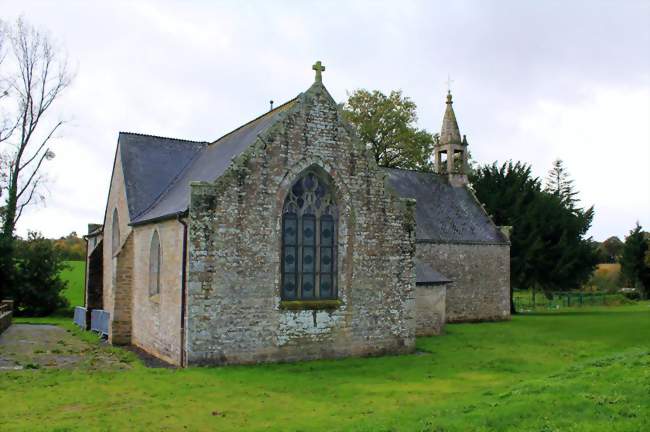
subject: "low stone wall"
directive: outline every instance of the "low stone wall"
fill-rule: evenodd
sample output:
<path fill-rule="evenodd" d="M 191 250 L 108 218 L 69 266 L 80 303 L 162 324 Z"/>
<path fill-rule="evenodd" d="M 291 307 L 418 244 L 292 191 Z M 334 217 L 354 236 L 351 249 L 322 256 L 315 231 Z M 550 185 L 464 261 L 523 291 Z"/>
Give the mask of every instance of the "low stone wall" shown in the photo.
<path fill-rule="evenodd" d="M 3 300 L 0 304 L 0 334 L 10 326 L 12 322 L 13 310 L 13 300 Z"/>
<path fill-rule="evenodd" d="M 416 336 L 428 336 L 441 334 L 446 318 L 445 310 L 446 306 L 446 284 L 441 284 L 437 285 L 416 285 Z"/>

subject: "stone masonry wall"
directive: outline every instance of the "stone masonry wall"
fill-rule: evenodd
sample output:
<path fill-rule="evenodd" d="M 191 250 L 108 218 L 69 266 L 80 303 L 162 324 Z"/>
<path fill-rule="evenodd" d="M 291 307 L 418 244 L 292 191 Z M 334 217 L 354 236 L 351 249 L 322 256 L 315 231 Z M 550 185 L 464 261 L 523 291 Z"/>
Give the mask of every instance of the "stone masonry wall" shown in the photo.
<path fill-rule="evenodd" d="M 414 288 L 415 276 L 412 257 L 415 250 L 413 204 L 400 199 L 387 188 L 385 180 L 361 145 L 350 137 L 351 131 L 340 122 L 336 105 L 324 88 L 316 82 L 286 113 L 281 120 L 261 137 L 214 183 L 193 183 L 189 218 L 190 222 L 187 349 L 189 364 L 224 364 L 298 360 L 342 356 L 410 352 L 414 350 L 415 334 Z M 338 235 L 338 289 L 341 305 L 333 310 L 285 310 L 280 305 L 280 232 L 282 204 L 294 180 L 310 167 L 330 176 L 336 190 L 339 212 Z"/>
<path fill-rule="evenodd" d="M 106 213 L 104 217 L 103 256 L 103 308 L 110 313 L 111 320 L 114 315 L 114 306 L 115 296 L 113 291 L 116 283 L 117 273 L 117 269 L 115 265 L 117 261 L 113 252 L 112 235 L 112 219 L 114 210 L 117 209 L 119 217 L 120 233 L 120 245 L 117 246 L 118 254 L 124 243 L 131 232 L 130 221 L 126 197 L 120 152 L 120 149 L 118 145 L 112 176 L 109 195 L 107 201 Z"/>
<path fill-rule="evenodd" d="M 438 335 L 441 333 L 446 321 L 446 284 L 439 285 L 416 285 L 416 336 L 425 336 Z"/>
<path fill-rule="evenodd" d="M 112 291 L 114 308 L 110 318 L 109 329 L 109 341 L 115 345 L 127 345 L 131 343 L 132 323 L 132 291 L 133 269 L 134 264 L 133 257 L 134 242 L 132 233 L 127 238 L 121 249 L 113 259 L 113 266 L 115 270 L 114 281 L 114 286 Z"/>
<path fill-rule="evenodd" d="M 417 242 L 416 254 L 421 261 L 429 264 L 435 269 L 454 282 L 447 285 L 446 296 L 446 315 L 449 322 L 496 320 L 510 319 L 509 295 L 510 283 L 510 254 L 509 245 L 471 244 L 446 244 L 424 243 Z"/>
<path fill-rule="evenodd" d="M 182 257 L 183 227 L 176 219 L 159 223 L 133 227 L 135 249 L 134 253 L 132 339 L 132 343 L 153 355 L 173 364 L 180 364 L 180 336 Z M 158 232 L 162 253 L 160 281 L 160 293 L 152 296 L 149 293 L 149 267 L 151 242 L 154 231 Z"/>

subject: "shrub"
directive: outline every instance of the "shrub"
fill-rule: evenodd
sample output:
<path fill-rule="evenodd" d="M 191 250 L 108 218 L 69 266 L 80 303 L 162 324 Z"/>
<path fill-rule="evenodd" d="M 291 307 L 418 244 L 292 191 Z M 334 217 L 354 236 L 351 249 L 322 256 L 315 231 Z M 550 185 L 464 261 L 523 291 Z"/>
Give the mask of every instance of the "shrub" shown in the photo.
<path fill-rule="evenodd" d="M 62 292 L 66 287 L 66 282 L 60 279 L 60 272 L 66 267 L 61 252 L 49 241 L 41 236 L 40 233 L 30 232 L 28 238 L 17 252 L 16 257 L 16 264 L 15 280 L 11 295 L 14 301 L 15 310 L 18 315 L 43 316 L 50 314 L 60 308 L 67 307 L 67 300 L 62 296 Z"/>
<path fill-rule="evenodd" d="M 621 293 L 627 299 L 636 301 L 641 300 L 641 294 L 640 292 L 635 290 L 636 291 L 625 291 Z"/>

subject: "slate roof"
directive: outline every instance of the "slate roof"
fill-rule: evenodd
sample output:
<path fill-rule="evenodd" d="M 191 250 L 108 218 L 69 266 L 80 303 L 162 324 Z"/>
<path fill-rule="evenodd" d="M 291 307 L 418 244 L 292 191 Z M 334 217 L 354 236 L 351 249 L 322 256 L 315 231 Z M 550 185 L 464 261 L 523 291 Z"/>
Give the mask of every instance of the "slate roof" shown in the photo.
<path fill-rule="evenodd" d="M 189 205 L 190 181 L 214 181 L 222 175 L 231 162 L 232 158 L 240 154 L 254 142 L 257 137 L 276 122 L 280 114 L 292 106 L 296 99 L 292 100 L 238 128 L 212 143 L 194 143 L 178 140 L 172 140 L 178 143 L 183 142 L 187 146 L 183 149 L 179 146 L 173 155 L 168 149 L 169 144 L 154 137 L 148 137 L 149 147 L 147 152 L 142 151 L 145 146 L 133 146 L 129 144 L 122 153 L 123 164 L 130 166 L 129 173 L 125 172 L 125 178 L 127 182 L 127 194 L 132 224 L 136 224 L 163 219 L 186 211 Z M 161 151 L 152 151 L 153 147 L 162 144 Z M 145 183 L 141 187 L 137 186 L 141 178 Z M 139 173 L 134 167 L 141 167 Z"/>
<path fill-rule="evenodd" d="M 118 140 L 125 184 L 129 214 L 132 220 L 142 213 L 165 191 L 167 187 L 176 177 L 197 155 L 208 143 L 183 140 L 125 132 L 120 132 Z"/>
<path fill-rule="evenodd" d="M 416 238 L 418 242 L 462 243 L 479 244 L 508 244 L 506 240 L 484 211 L 479 203 L 470 191 L 464 187 L 454 187 L 449 184 L 446 176 L 436 174 L 396 169 L 382 168 L 388 175 L 389 183 L 401 197 L 416 199 Z"/>
<path fill-rule="evenodd" d="M 132 224 L 140 224 L 172 217 L 187 211 L 190 194 L 190 181 L 214 181 L 223 174 L 233 159 L 251 145 L 259 135 L 276 123 L 281 115 L 295 104 L 296 98 L 236 129 L 212 143 L 199 142 L 122 132 L 119 137 L 120 153 L 123 167 L 130 218 Z M 507 241 L 485 213 L 470 191 L 463 187 L 452 187 L 445 176 L 397 169 L 383 169 L 388 175 L 389 182 L 400 196 L 416 199 L 416 237 L 418 242 L 505 244 Z"/>
<path fill-rule="evenodd" d="M 416 285 L 432 285 L 443 284 L 453 282 L 445 276 L 437 272 L 428 264 L 421 262 L 418 258 L 414 258 L 415 267 L 416 271 Z"/>

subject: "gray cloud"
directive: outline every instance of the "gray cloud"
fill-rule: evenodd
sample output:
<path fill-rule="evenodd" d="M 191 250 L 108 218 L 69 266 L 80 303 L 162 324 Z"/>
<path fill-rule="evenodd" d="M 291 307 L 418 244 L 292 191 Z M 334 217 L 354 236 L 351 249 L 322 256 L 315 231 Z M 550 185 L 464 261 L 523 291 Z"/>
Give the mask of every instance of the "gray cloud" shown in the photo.
<path fill-rule="evenodd" d="M 125 130 L 195 139 L 214 139 L 267 109 L 269 98 L 281 103 L 307 88 L 312 80 L 311 64 L 319 58 L 326 64 L 325 83 L 338 101 L 354 88 L 401 89 L 418 103 L 421 126 L 434 131 L 440 128 L 447 74 L 452 74 L 454 97 L 461 128 L 468 134 L 474 157 L 480 162 L 514 159 L 532 162 L 537 174 L 543 176 L 555 156 L 564 158 L 577 181 L 585 204 L 596 204 L 597 213 L 592 234 L 600 240 L 612 234 L 623 236 L 637 219 L 650 226 L 650 179 L 646 168 L 649 160 L 650 5 L 647 1 L 529 2 L 512 1 L 432 2 L 297 2 L 42 2 L 22 0 L 2 5 L 5 18 L 21 15 L 33 23 L 46 28 L 63 43 L 78 68 L 77 80 L 56 109 L 73 120 L 58 142 L 57 157 L 49 168 L 52 181 L 47 207 L 33 208 L 18 227 L 21 233 L 32 227 L 54 237 L 102 219 L 118 130 Z"/>

